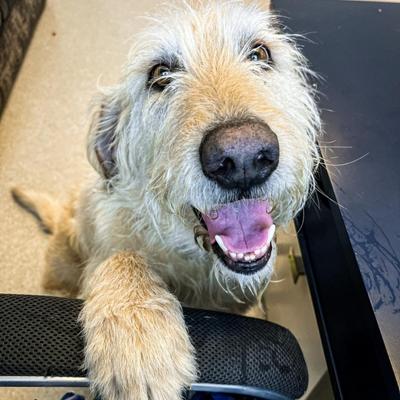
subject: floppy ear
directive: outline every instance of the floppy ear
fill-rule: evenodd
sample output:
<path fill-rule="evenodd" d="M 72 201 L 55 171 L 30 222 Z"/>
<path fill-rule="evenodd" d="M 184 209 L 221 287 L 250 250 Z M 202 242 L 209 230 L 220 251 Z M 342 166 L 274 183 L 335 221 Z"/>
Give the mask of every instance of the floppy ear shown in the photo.
<path fill-rule="evenodd" d="M 120 120 L 121 110 L 120 102 L 109 98 L 105 97 L 101 100 L 99 109 L 95 114 L 90 128 L 87 147 L 88 157 L 90 164 L 106 179 L 110 179 L 118 173 L 116 162 L 116 152 L 118 141 L 118 128 Z"/>

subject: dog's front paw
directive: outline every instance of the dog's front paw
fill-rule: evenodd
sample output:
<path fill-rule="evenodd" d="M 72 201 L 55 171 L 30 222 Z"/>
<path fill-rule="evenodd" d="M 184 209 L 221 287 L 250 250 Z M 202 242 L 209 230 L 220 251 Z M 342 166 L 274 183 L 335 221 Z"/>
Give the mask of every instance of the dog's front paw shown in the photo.
<path fill-rule="evenodd" d="M 86 342 L 85 363 L 94 391 L 104 400 L 180 400 L 183 387 L 188 387 L 195 379 L 194 351 L 189 339 L 179 303 L 163 286 L 157 277 L 146 270 L 146 274 L 135 275 L 134 280 L 123 274 L 123 279 L 116 285 L 115 274 L 111 283 L 104 275 L 90 293 L 81 314 Z M 107 270 L 105 276 L 111 271 Z"/>
<path fill-rule="evenodd" d="M 181 390 L 194 381 L 194 362 L 192 349 L 185 329 L 172 311 L 157 310 L 142 310 L 133 317 L 121 320 L 117 317 L 105 320 L 99 330 L 94 332 L 87 344 L 86 355 L 86 362 L 89 372 L 89 376 L 96 392 L 100 394 L 103 400 L 176 400 L 181 399 Z"/>

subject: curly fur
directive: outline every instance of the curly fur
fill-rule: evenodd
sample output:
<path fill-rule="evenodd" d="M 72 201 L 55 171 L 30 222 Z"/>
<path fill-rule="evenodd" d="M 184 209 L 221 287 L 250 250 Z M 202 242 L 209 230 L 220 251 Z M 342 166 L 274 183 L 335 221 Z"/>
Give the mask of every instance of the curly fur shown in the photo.
<path fill-rule="evenodd" d="M 180 389 L 191 382 L 195 375 L 193 352 L 184 325 L 177 299 L 189 305 L 241 311 L 257 301 L 271 278 L 276 252 L 275 242 L 270 260 L 262 270 L 252 275 L 241 275 L 228 270 L 209 249 L 206 238 L 191 207 L 205 213 L 217 205 L 236 200 L 240 193 L 224 190 L 203 175 L 199 159 L 199 147 L 205 131 L 222 122 L 255 117 L 267 123 L 279 138 L 280 164 L 266 183 L 250 190 L 249 197 L 267 199 L 273 208 L 272 215 L 277 226 L 286 224 L 301 210 L 314 187 L 313 173 L 318 160 L 316 138 L 320 129 L 319 115 L 314 100 L 315 93 L 306 81 L 310 71 L 292 36 L 279 31 L 277 21 L 270 11 L 255 3 L 239 1 L 201 1 L 165 8 L 159 17 L 149 18 L 149 27 L 138 39 L 130 55 L 121 81 L 116 86 L 104 89 L 98 99 L 88 139 L 88 158 L 100 177 L 83 190 L 73 205 L 58 209 L 58 217 L 49 217 L 48 200 L 16 190 L 14 194 L 18 201 L 30 209 L 53 234 L 48 254 L 48 272 L 45 279 L 46 288 L 67 288 L 72 295 L 78 293 L 87 299 L 81 318 L 87 339 L 86 362 L 94 388 L 107 399 L 180 399 Z M 160 62 L 169 62 L 177 66 L 168 87 L 158 92 L 148 81 L 150 68 Z M 264 42 L 271 51 L 273 62 L 267 70 L 261 63 L 247 61 L 246 56 L 256 42 Z M 197 246 L 194 236 L 200 238 L 201 246 Z"/>

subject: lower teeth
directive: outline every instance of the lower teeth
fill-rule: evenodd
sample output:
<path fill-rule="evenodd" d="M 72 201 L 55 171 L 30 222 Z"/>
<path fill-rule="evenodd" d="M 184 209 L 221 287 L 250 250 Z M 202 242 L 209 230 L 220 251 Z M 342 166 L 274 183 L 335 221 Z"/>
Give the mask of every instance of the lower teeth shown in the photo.
<path fill-rule="evenodd" d="M 233 261 L 243 261 L 249 263 L 262 258 L 267 253 L 275 231 L 275 227 L 274 225 L 270 228 L 269 237 L 270 235 L 269 241 L 267 241 L 268 245 L 258 249 L 253 252 L 244 254 L 245 253 L 239 253 L 228 251 L 228 249 L 219 235 L 215 235 L 215 240 L 217 244 L 227 257 L 228 257 Z"/>
<path fill-rule="evenodd" d="M 242 254 L 240 253 L 235 256 L 237 257 L 232 257 L 231 254 L 227 253 L 225 253 L 226 255 L 234 261 L 248 262 L 249 263 L 262 258 L 263 257 L 264 257 L 267 252 L 267 251 L 263 252 L 259 251 L 257 255 L 255 252 L 250 254 Z"/>

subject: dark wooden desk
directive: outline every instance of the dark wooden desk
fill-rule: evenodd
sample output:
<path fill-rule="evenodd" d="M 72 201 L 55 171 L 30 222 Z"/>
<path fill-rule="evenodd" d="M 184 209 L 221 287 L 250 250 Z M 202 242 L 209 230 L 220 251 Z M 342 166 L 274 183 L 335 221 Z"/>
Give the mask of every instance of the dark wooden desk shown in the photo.
<path fill-rule="evenodd" d="M 288 32 L 306 34 L 309 40 L 300 42 L 315 71 L 324 79 L 317 83 L 322 94 L 320 100 L 326 134 L 319 142 L 327 166 L 320 168 L 318 180 L 320 189 L 324 194 L 316 193 L 314 200 L 320 207 L 311 202 L 297 222 L 300 229 L 299 237 L 333 387 L 338 399 L 399 399 L 400 367 L 400 4 L 315 0 L 275 0 L 275 8 L 284 16 L 283 23 L 289 27 Z"/>

